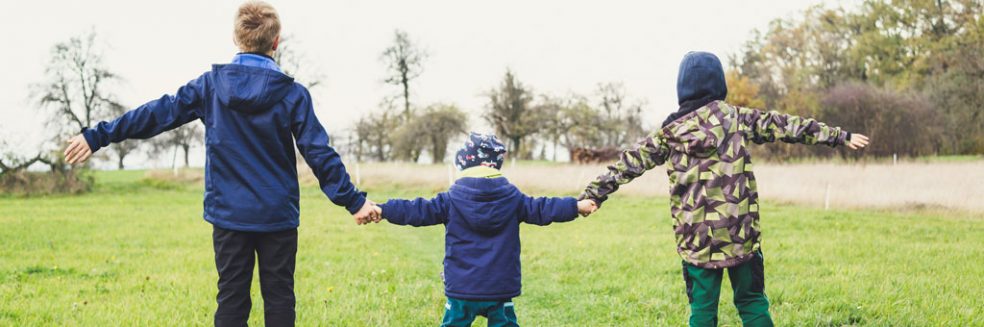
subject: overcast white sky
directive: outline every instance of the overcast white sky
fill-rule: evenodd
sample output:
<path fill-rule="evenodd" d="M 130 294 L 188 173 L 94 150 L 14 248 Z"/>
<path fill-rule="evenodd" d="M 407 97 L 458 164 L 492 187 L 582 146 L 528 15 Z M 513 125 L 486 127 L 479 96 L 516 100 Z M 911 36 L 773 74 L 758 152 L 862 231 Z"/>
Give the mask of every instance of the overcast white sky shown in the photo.
<path fill-rule="evenodd" d="M 398 93 L 396 88 L 381 83 L 386 71 L 378 56 L 391 40 L 394 29 L 403 29 L 430 53 L 423 75 L 413 84 L 413 103 L 454 102 L 473 115 L 472 129 L 487 129 L 478 116 L 486 102 L 482 94 L 497 84 L 508 66 L 521 80 L 541 94 L 592 93 L 600 82 L 618 81 L 624 83 L 630 96 L 647 102 L 647 124 L 654 125 L 676 108 L 675 81 L 679 59 L 689 50 L 712 51 L 724 60 L 749 38 L 753 29 L 764 29 L 773 18 L 790 17 L 821 0 L 747 1 L 526 1 L 518 0 L 480 1 L 423 0 L 405 1 L 283 1 L 271 0 L 280 13 L 284 35 L 294 35 L 296 47 L 324 77 L 325 84 L 312 91 L 318 116 L 332 134 L 345 133 L 360 115 L 375 108 L 382 97 Z M 232 16 L 240 1 L 212 1 L 190 0 L 154 1 L 110 0 L 68 1 L 10 1 L 0 13 L 0 30 L 6 31 L 0 78 L 0 134 L 19 151 L 28 151 L 38 145 L 45 117 L 29 102 L 29 84 L 39 82 L 52 45 L 94 27 L 105 50 L 105 63 L 126 80 L 115 90 L 123 102 L 134 107 L 169 92 L 210 68 L 210 64 L 227 62 L 237 50 L 232 42 Z M 854 7 L 860 0 L 827 0 L 825 5 Z"/>

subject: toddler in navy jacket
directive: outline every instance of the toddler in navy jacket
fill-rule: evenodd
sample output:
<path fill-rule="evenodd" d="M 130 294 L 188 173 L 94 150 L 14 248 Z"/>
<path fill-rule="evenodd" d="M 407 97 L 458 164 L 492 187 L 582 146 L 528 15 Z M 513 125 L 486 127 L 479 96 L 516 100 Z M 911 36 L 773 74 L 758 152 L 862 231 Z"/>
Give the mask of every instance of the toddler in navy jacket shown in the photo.
<path fill-rule="evenodd" d="M 518 225 L 522 222 L 541 225 L 574 220 L 579 213 L 587 214 L 593 211 L 593 203 L 589 201 L 578 202 L 574 197 L 535 198 L 525 195 L 499 172 L 507 150 L 494 136 L 471 133 L 469 139 L 457 154 L 455 162 L 462 175 L 447 192 L 442 192 L 432 199 L 399 200 L 391 199 L 380 206 L 383 218 L 394 224 L 419 227 L 442 224 L 446 225 L 446 249 L 444 261 L 444 273 L 445 293 L 448 298 L 442 326 L 469 326 L 478 314 L 487 317 L 490 326 L 518 326 L 511 299 L 521 294 L 520 242 Z"/>

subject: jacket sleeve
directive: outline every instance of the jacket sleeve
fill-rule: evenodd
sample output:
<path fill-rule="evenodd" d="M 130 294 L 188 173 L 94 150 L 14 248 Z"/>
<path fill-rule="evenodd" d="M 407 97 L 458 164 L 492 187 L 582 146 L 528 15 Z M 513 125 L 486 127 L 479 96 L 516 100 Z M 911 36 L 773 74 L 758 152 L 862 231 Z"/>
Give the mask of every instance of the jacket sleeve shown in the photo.
<path fill-rule="evenodd" d="M 340 156 L 329 144 L 329 136 L 314 113 L 310 94 L 304 89 L 303 96 L 293 109 L 291 128 L 297 147 L 319 182 L 321 190 L 334 204 L 345 207 L 349 212 L 354 214 L 360 210 L 366 201 L 366 193 L 359 191 L 352 183 Z"/>
<path fill-rule="evenodd" d="M 418 198 L 413 200 L 391 199 L 385 203 L 380 205 L 383 217 L 391 223 L 398 225 L 408 225 L 417 227 L 434 225 L 447 223 L 448 220 L 447 193 L 441 193 L 429 200 L 422 198 Z"/>
<path fill-rule="evenodd" d="M 799 143 L 811 145 L 821 144 L 833 147 L 844 144 L 850 137 L 849 133 L 838 127 L 831 127 L 814 119 L 781 113 L 776 111 L 763 111 L 747 108 L 739 108 L 739 120 L 743 127 L 750 132 L 750 139 L 757 144 L 762 144 L 768 142 L 774 142 L 777 138 L 786 143 Z"/>
<path fill-rule="evenodd" d="M 566 222 L 574 220 L 578 216 L 577 201 L 574 197 L 545 197 L 535 198 L 524 195 L 523 212 L 521 221 L 532 224 L 544 226 L 556 222 Z"/>
<path fill-rule="evenodd" d="M 179 88 L 174 95 L 165 95 L 158 99 L 149 102 L 135 109 L 129 111 L 109 122 L 100 122 L 93 128 L 83 129 L 82 133 L 93 152 L 114 142 L 120 142 L 127 139 L 146 139 L 175 128 L 202 117 L 206 78 L 204 74 L 198 78 Z"/>
<path fill-rule="evenodd" d="M 591 182 L 578 199 L 591 199 L 600 207 L 603 202 L 622 185 L 627 184 L 647 171 L 664 163 L 669 155 L 670 150 L 664 139 L 662 129 L 650 135 L 631 149 L 622 152 L 619 159 L 615 164 L 608 167 L 608 172 L 597 177 L 595 181 Z"/>

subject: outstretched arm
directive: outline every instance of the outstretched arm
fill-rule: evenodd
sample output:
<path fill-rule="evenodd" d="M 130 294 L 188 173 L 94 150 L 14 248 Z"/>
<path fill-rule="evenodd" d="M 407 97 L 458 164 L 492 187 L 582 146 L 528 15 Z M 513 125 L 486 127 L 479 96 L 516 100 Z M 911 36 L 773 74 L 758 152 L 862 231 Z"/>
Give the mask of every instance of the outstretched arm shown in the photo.
<path fill-rule="evenodd" d="M 339 154 L 329 145 L 329 136 L 314 113 L 310 95 L 305 89 L 304 96 L 293 109 L 291 128 L 297 147 L 319 182 L 320 187 L 323 192 L 334 204 L 345 207 L 352 214 L 356 216 L 357 221 L 362 220 L 368 216 L 375 216 L 372 209 L 374 204 L 366 200 L 366 194 L 358 190 L 352 183 Z"/>
<path fill-rule="evenodd" d="M 441 193 L 429 200 L 422 198 L 418 198 L 413 200 L 391 199 L 380 205 L 384 219 L 394 224 L 401 225 L 408 225 L 417 227 L 434 225 L 446 223 L 448 219 L 447 198 L 447 193 Z"/>
<path fill-rule="evenodd" d="M 544 226 L 556 222 L 565 222 L 574 220 L 579 213 L 578 202 L 574 197 L 544 197 L 536 198 L 524 196 L 523 211 L 521 217 L 521 221 L 532 224 Z"/>
<path fill-rule="evenodd" d="M 591 200 L 599 207 L 608 197 L 612 193 L 618 190 L 619 186 L 630 182 L 647 171 L 664 163 L 669 155 L 669 146 L 665 143 L 661 130 L 650 135 L 642 141 L 633 149 L 627 150 L 622 152 L 619 159 L 615 164 L 608 167 L 608 172 L 597 177 L 585 190 L 579 198 Z"/>
<path fill-rule="evenodd" d="M 202 117 L 202 94 L 206 84 L 205 74 L 197 79 L 191 81 L 178 89 L 174 95 L 166 95 L 125 113 L 119 117 L 109 122 L 100 122 L 95 127 L 84 129 L 81 134 L 76 136 L 69 140 L 70 144 L 64 153 L 67 163 L 71 164 L 84 162 L 95 152 L 111 143 L 118 142 L 128 139 L 146 139 L 175 128 L 194 120 Z"/>
<path fill-rule="evenodd" d="M 832 127 L 813 119 L 772 111 L 763 111 L 747 108 L 739 108 L 739 121 L 750 133 L 751 141 L 760 144 L 768 142 L 773 142 L 777 139 L 787 143 L 798 143 L 811 145 L 816 144 L 821 144 L 833 147 L 846 144 L 851 138 L 851 134 L 838 127 Z"/>

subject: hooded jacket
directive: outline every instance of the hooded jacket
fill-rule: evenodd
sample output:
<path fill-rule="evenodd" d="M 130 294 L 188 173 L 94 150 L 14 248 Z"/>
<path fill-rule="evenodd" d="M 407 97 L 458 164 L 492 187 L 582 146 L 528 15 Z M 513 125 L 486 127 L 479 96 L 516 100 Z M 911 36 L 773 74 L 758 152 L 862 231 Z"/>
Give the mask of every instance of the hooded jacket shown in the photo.
<path fill-rule="evenodd" d="M 440 193 L 432 199 L 398 200 L 392 199 L 381 205 L 384 218 L 396 225 L 424 226 L 444 224 L 446 228 L 444 271 L 445 294 L 449 297 L 466 300 L 485 301 L 503 301 L 521 295 L 521 277 L 519 223 L 523 222 L 538 225 L 548 225 L 554 222 L 564 222 L 574 220 L 578 214 L 576 199 L 570 197 L 562 198 L 534 198 L 524 195 L 504 177 L 462 177 L 448 191 Z"/>
<path fill-rule="evenodd" d="M 843 144 L 850 134 L 838 128 L 829 126 L 811 119 L 788 115 L 773 111 L 768 112 L 733 106 L 719 100 L 714 100 L 691 111 L 677 115 L 633 148 L 623 152 L 619 160 L 587 187 L 580 197 L 594 200 L 599 206 L 622 185 L 628 183 L 645 172 L 668 161 L 667 172 L 670 182 L 671 213 L 678 252 L 684 261 L 702 268 L 718 269 L 736 266 L 752 258 L 760 247 L 760 233 L 757 190 L 750 153 L 747 148 L 750 142 L 758 144 L 780 140 L 787 143 L 822 144 L 832 147 Z M 682 88 L 688 90 L 706 90 L 705 94 L 726 95 L 723 73 L 717 74 L 722 68 L 717 60 L 698 60 L 692 65 L 682 66 L 681 76 L 694 76 L 689 70 L 701 71 L 698 75 L 713 81 L 680 77 Z M 678 89 L 678 93 L 704 98 L 698 94 Z"/>
<path fill-rule="evenodd" d="M 307 90 L 288 76 L 275 70 L 238 64 L 213 65 L 212 70 L 180 87 L 174 95 L 167 95 L 136 108 L 109 122 L 100 122 L 93 128 L 83 130 L 83 134 L 93 152 L 114 142 L 135 138 L 146 139 L 196 120 L 201 120 L 205 126 L 206 163 L 205 172 L 204 219 L 220 228 L 253 232 L 271 232 L 296 228 L 299 224 L 299 194 L 294 143 L 319 181 L 322 190 L 335 204 L 346 207 L 349 212 L 357 212 L 365 201 L 365 193 L 359 192 L 351 183 L 340 157 L 329 144 L 328 135 L 314 114 L 311 97 Z"/>

